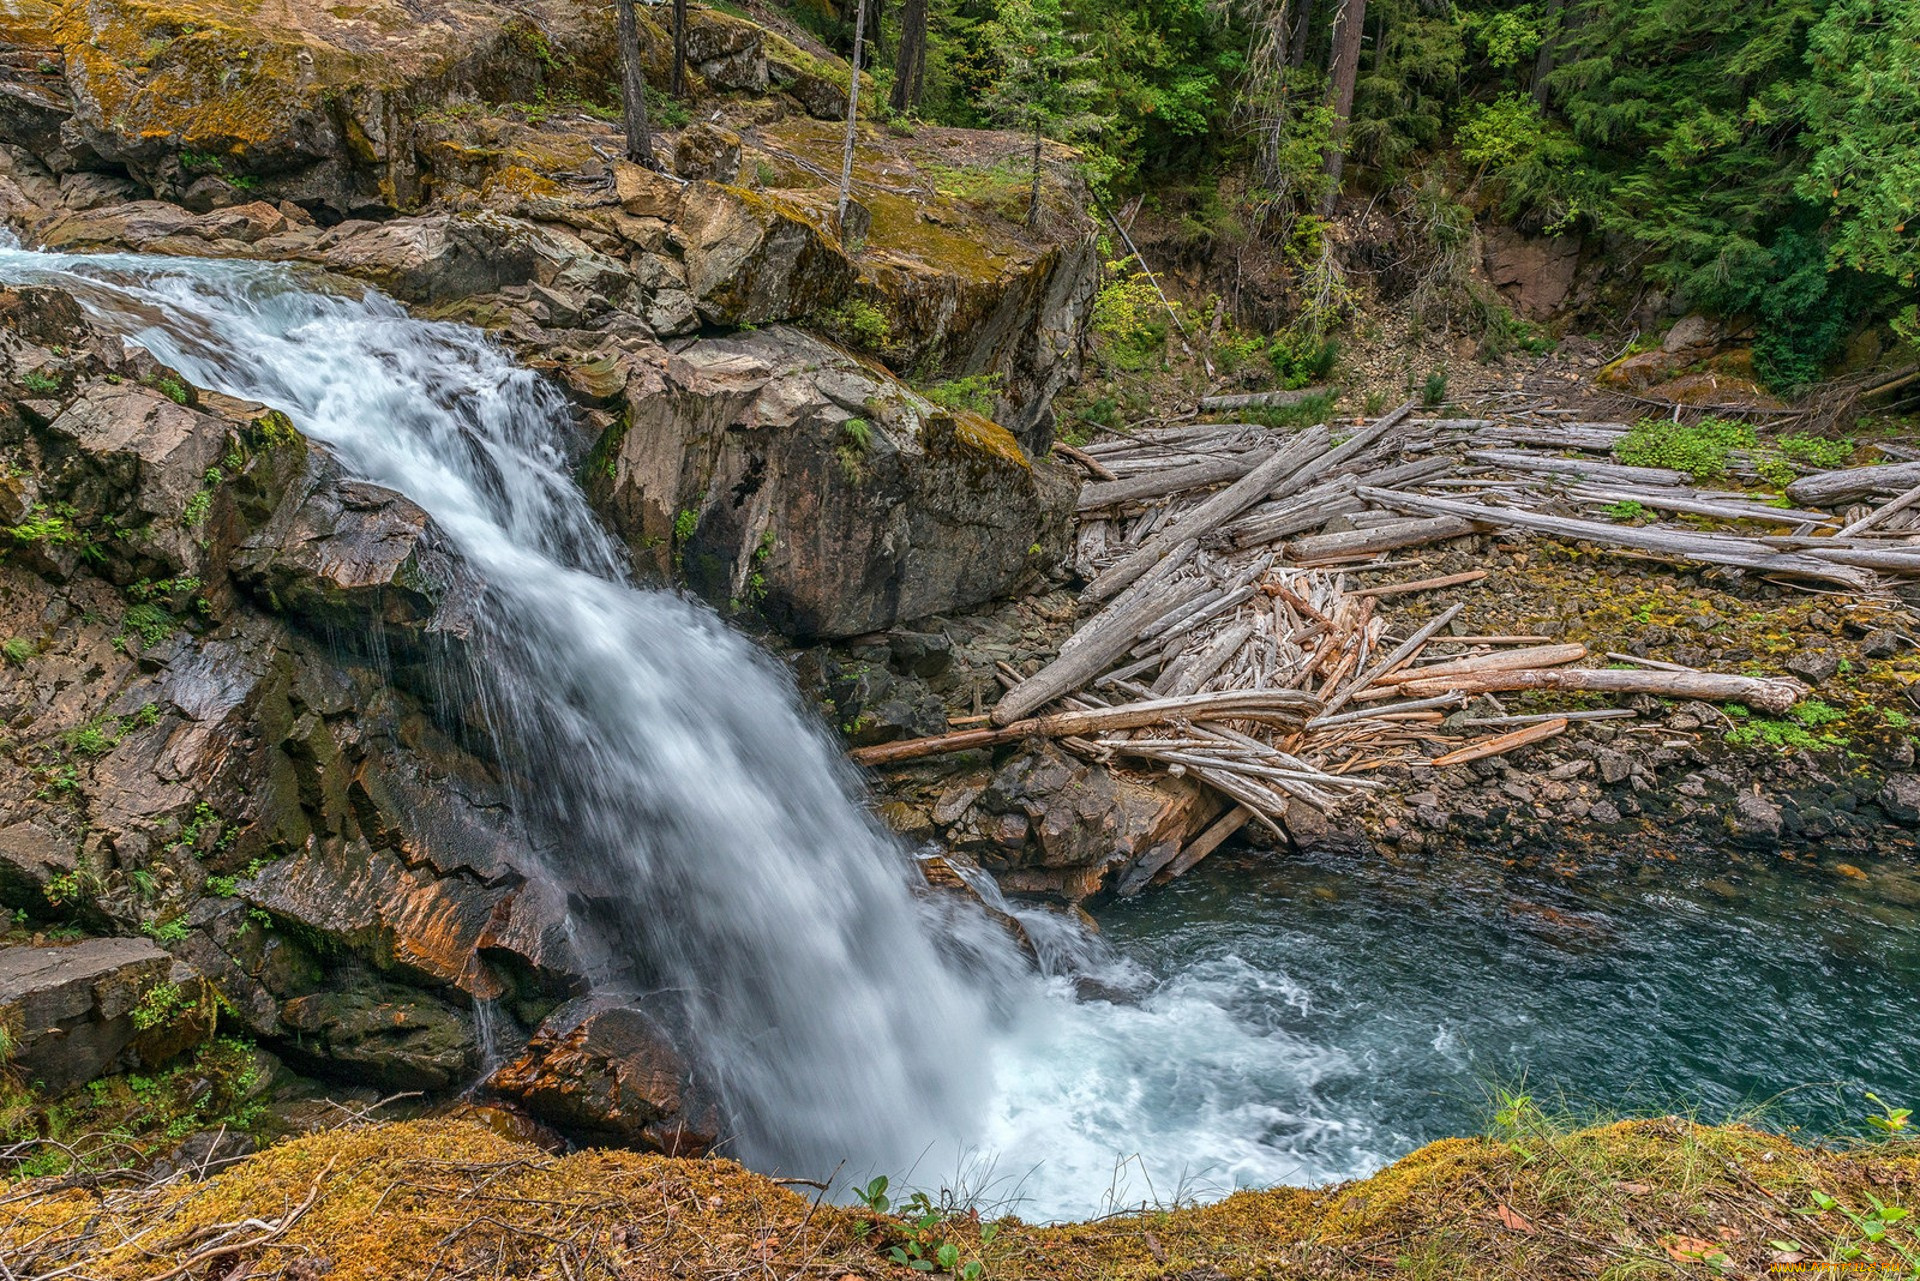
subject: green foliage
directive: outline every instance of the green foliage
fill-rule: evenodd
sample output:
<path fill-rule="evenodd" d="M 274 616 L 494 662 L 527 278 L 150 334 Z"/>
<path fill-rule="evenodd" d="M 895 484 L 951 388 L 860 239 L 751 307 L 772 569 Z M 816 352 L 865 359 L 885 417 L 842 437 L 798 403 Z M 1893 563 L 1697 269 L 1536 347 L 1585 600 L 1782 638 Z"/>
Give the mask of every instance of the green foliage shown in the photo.
<path fill-rule="evenodd" d="M 1036 198 L 1041 159 L 1037 141 L 1044 138 L 1067 142 L 1086 142 L 1097 138 L 1111 122 L 1094 107 L 1102 88 L 1089 72 L 1095 57 L 1088 51 L 1089 38 L 1066 30 L 1066 15 L 1059 0 L 1000 0 L 995 17 L 983 26 L 983 36 L 998 65 L 980 100 L 986 114 L 997 123 L 1036 141 L 1031 163 Z M 1029 218 L 1037 212 L 1037 207 L 1029 207 Z"/>
<path fill-rule="evenodd" d="M 1756 442 L 1752 425 L 1711 416 L 1689 426 L 1664 419 L 1645 419 L 1634 425 L 1613 449 L 1618 460 L 1628 465 L 1667 468 L 1682 471 L 1703 482 L 1724 475 L 1733 450 L 1751 450 Z"/>
<path fill-rule="evenodd" d="M 697 530 L 699 519 L 698 513 L 691 509 L 683 509 L 676 514 L 673 526 L 673 540 L 676 545 L 681 545 L 691 540 Z"/>
<path fill-rule="evenodd" d="M 1623 500 L 1606 506 L 1603 511 L 1609 518 L 1619 521 L 1635 521 L 1649 518 L 1652 513 L 1642 504 L 1634 500 Z"/>
<path fill-rule="evenodd" d="M 120 633 L 116 637 L 116 644 L 124 649 L 128 639 L 137 637 L 143 648 L 151 648 L 169 635 L 179 623 L 173 614 L 157 603 L 147 599 L 130 605 L 122 617 Z"/>
<path fill-rule="evenodd" d="M 859 350 L 877 352 L 887 343 L 891 335 L 890 325 L 884 313 L 865 299 L 851 298 L 839 306 L 816 317 L 816 322 L 824 332 L 846 346 Z"/>
<path fill-rule="evenodd" d="M 983 373 L 962 376 L 926 387 L 921 391 L 925 398 L 935 405 L 945 409 L 969 411 L 991 417 L 1004 374 L 999 373 Z"/>
<path fill-rule="evenodd" d="M 1096 297 L 1092 317 L 1092 329 L 1097 341 L 1096 351 L 1104 363 L 1123 371 L 1139 372 L 1160 366 L 1170 330 L 1169 316 L 1151 279 L 1128 262 L 1108 263 L 1106 283 Z"/>
<path fill-rule="evenodd" d="M 1544 140 L 1546 125 L 1538 107 L 1529 94 L 1506 93 L 1487 103 L 1473 105 L 1467 108 L 1455 133 L 1455 141 L 1464 162 L 1481 170 L 1503 170 L 1531 159 L 1538 153 Z"/>
<path fill-rule="evenodd" d="M 58 377 L 46 375 L 36 371 L 26 373 L 20 379 L 20 385 L 32 392 L 39 394 L 57 393 L 61 387 L 61 381 Z"/>
<path fill-rule="evenodd" d="M 36 654 L 37 650 L 33 642 L 21 637 L 11 637 L 0 643 L 0 657 L 16 665 L 23 665 Z"/>
<path fill-rule="evenodd" d="M 1335 341 L 1307 332 L 1291 332 L 1276 336 L 1267 353 L 1280 386 L 1284 389 L 1298 389 L 1324 382 L 1332 373 L 1338 359 L 1339 346 Z"/>
<path fill-rule="evenodd" d="M 192 1007 L 193 1003 L 183 988 L 176 983 L 164 981 L 146 989 L 131 1013 L 132 1021 L 137 1029 L 148 1030 L 170 1024 Z"/>
<path fill-rule="evenodd" d="M 1445 370 L 1436 370 L 1428 374 L 1422 389 L 1421 398 L 1423 406 L 1429 408 L 1437 408 L 1445 404 L 1448 387 L 1448 378 Z"/>
<path fill-rule="evenodd" d="M 142 932 L 163 946 L 185 942 L 190 932 L 187 922 L 177 917 L 163 922 L 150 920 L 142 925 Z"/>

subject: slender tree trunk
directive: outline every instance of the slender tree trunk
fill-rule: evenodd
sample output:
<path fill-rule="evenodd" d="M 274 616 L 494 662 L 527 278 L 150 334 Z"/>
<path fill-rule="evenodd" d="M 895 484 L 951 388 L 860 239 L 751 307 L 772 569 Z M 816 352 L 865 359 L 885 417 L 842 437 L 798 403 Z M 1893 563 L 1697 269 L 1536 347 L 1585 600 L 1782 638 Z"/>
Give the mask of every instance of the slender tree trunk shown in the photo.
<path fill-rule="evenodd" d="M 1543 110 L 1548 104 L 1548 79 L 1555 65 L 1557 47 L 1560 39 L 1565 0 L 1548 0 L 1543 22 L 1542 38 L 1533 72 L 1531 89 L 1535 104 Z"/>
<path fill-rule="evenodd" d="M 1343 0 L 1335 18 L 1332 45 L 1329 102 L 1334 114 L 1323 168 L 1332 182 L 1322 202 L 1322 216 L 1329 215 L 1337 203 L 1344 166 L 1346 136 L 1354 98 L 1366 16 L 1366 0 Z"/>
<path fill-rule="evenodd" d="M 1041 199 L 1043 138 L 1039 121 L 1037 117 L 1034 124 L 1033 147 L 1033 164 L 1029 208 L 1026 221 L 1030 228 L 1037 224 Z"/>
<path fill-rule="evenodd" d="M 836 227 L 844 243 L 846 215 L 849 202 L 857 131 L 857 113 L 867 11 L 865 0 L 859 0 L 853 49 L 850 64 L 850 85 L 842 168 L 836 214 Z"/>
<path fill-rule="evenodd" d="M 626 139 L 626 154 L 629 161 L 657 171 L 660 167 L 654 153 L 646 106 L 646 81 L 642 63 L 635 0 L 617 0 L 618 35 L 621 53 L 623 111 Z"/>
<path fill-rule="evenodd" d="M 927 0 L 906 0 L 902 13 L 900 38 L 895 63 L 895 77 L 890 96 L 890 105 L 893 111 L 903 114 L 919 106 L 921 77 L 927 32 Z"/>
<path fill-rule="evenodd" d="M 1313 0 L 1300 0 L 1293 27 L 1288 60 L 1291 67 L 1297 69 L 1303 67 L 1308 47 L 1308 38 L 1313 9 Z"/>
<path fill-rule="evenodd" d="M 671 93 L 678 98 L 687 93 L 686 72 L 686 25 L 687 17 L 686 0 L 673 0 L 673 63 L 671 83 Z"/>

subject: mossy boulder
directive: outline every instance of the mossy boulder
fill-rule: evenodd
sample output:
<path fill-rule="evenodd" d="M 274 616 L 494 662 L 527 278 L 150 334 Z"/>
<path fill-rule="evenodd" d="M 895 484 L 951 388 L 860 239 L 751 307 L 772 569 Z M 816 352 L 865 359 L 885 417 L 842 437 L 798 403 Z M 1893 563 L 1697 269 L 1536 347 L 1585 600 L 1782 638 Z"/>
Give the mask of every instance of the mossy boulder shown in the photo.
<path fill-rule="evenodd" d="M 722 607 L 753 610 L 792 637 L 833 637 L 860 634 L 926 615 L 968 608 L 1030 585 L 1062 556 L 1076 486 L 1060 469 L 1029 457 L 1010 433 L 982 415 L 936 407 L 878 366 L 791 327 L 779 326 L 636 359 L 628 388 L 627 423 L 603 442 L 604 472 L 593 482 L 599 506 L 644 564 L 663 572 L 676 565 L 691 588 Z"/>
<path fill-rule="evenodd" d="M 851 288 L 856 274 L 851 261 L 805 214 L 777 198 L 718 182 L 700 181 L 687 187 L 673 232 L 682 244 L 687 284 L 702 318 L 712 324 L 757 324 L 802 317 L 836 305 Z"/>

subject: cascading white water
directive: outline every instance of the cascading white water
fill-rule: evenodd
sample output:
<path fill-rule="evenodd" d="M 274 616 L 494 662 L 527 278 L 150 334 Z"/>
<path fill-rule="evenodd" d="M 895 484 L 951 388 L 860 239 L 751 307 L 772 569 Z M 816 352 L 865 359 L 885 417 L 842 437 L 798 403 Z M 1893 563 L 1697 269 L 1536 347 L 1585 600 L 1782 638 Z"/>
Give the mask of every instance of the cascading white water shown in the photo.
<path fill-rule="evenodd" d="M 965 1183 L 1038 1218 L 1094 1213 L 1174 1192 L 1348 1176 L 1380 1160 L 1365 1123 L 1328 1117 L 1314 1090 L 1320 1077 L 1352 1070 L 1339 1053 L 1237 1017 L 1232 975 L 1174 983 L 1136 1004 L 1075 1001 L 1066 978 L 1033 979 L 982 915 L 915 899 L 907 856 L 867 815 L 833 745 L 805 714 L 783 671 L 701 605 L 627 583 L 619 550 L 593 518 L 559 448 L 569 421 L 559 395 L 469 327 L 416 321 L 391 301 L 269 264 L 111 255 L 68 257 L 0 248 L 0 281 L 58 283 L 76 292 L 98 318 L 201 385 L 282 408 L 361 476 L 404 493 L 428 512 L 484 585 L 477 664 L 501 749 L 523 781 L 521 803 L 550 838 L 553 875 L 616 909 L 610 923 L 635 965 L 629 980 L 676 1000 L 727 1112 L 733 1152 L 760 1166 L 819 1176 L 835 1169 Z M 1055 969 L 1105 970 L 1116 984 L 1141 977 L 1048 913 L 1025 913 Z"/>

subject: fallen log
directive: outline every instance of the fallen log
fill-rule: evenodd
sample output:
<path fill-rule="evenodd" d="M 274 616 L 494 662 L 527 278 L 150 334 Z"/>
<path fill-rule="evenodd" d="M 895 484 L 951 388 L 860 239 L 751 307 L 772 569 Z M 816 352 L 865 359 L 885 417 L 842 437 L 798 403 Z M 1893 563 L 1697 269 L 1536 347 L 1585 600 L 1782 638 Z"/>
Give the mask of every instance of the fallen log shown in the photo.
<path fill-rule="evenodd" d="M 1861 499 L 1881 495 L 1895 495 L 1920 484 L 1920 462 L 1908 462 L 1824 472 L 1798 478 L 1786 487 L 1785 496 L 1797 505 L 1833 508 Z"/>
<path fill-rule="evenodd" d="M 1517 470 L 1549 475 L 1564 475 L 1620 484 L 1678 487 L 1690 480 L 1686 473 L 1666 468 L 1650 468 L 1592 461 L 1584 458 L 1569 458 L 1504 451 L 1472 450 L 1465 455 L 1470 461 L 1483 463 L 1506 470 Z"/>
<path fill-rule="evenodd" d="M 1375 597 L 1404 594 L 1470 584 L 1488 577 L 1488 570 L 1473 570 L 1434 578 L 1394 584 L 1386 584 L 1349 592 L 1349 597 Z"/>
<path fill-rule="evenodd" d="M 1549 515 L 1508 507 L 1497 507 L 1364 487 L 1359 490 L 1361 498 L 1384 506 L 1439 515 L 1451 515 L 1587 541 L 1649 551 L 1705 563 L 1720 564 L 1835 583 L 1858 591 L 1872 587 L 1872 577 L 1857 569 L 1809 555 L 1776 552 L 1754 541 L 1716 535 L 1702 535 L 1649 527 L 1632 527 Z"/>
<path fill-rule="evenodd" d="M 1237 832 L 1255 816 L 1244 804 L 1236 804 L 1212 823 L 1180 852 L 1173 860 L 1152 877 L 1151 884 L 1165 884 L 1183 875 Z"/>
<path fill-rule="evenodd" d="M 1881 524 L 1891 517 L 1906 509 L 1916 502 L 1920 502 L 1920 485 L 1916 485 L 1890 501 L 1876 508 L 1865 516 L 1839 530 L 1834 536 L 1838 538 L 1848 537 L 1862 533 Z"/>
<path fill-rule="evenodd" d="M 1492 653 L 1451 660 L 1426 667 L 1387 673 L 1372 683 L 1383 685 L 1405 685 L 1410 682 L 1428 683 L 1443 678 L 1466 677 L 1485 672 L 1537 668 L 1549 668 L 1575 662 L 1587 656 L 1587 647 L 1578 643 L 1566 643 L 1497 651 Z"/>
<path fill-rule="evenodd" d="M 1299 564 L 1373 554 L 1378 552 L 1442 541 L 1473 533 L 1476 527 L 1473 522 L 1452 515 L 1395 521 L 1367 528 L 1295 539 L 1284 546 L 1289 561 Z"/>
<path fill-rule="evenodd" d="M 1324 451 L 1330 438 L 1324 428 L 1310 428 L 1229 487 L 1217 493 L 1156 534 L 1093 581 L 1083 593 L 1083 599 L 1096 601 L 1110 598 L 1154 566 L 1166 553 L 1186 540 L 1201 539 L 1272 491 L 1277 485 L 1296 474 Z"/>
<path fill-rule="evenodd" d="M 1254 408 L 1287 407 L 1327 394 L 1326 386 L 1311 386 L 1305 388 L 1257 393 L 1214 395 L 1201 398 L 1199 408 L 1203 411 L 1221 411 Z"/>
<path fill-rule="evenodd" d="M 1061 696 L 1083 687 L 1134 646 L 1143 630 L 1214 590 L 1210 581 L 1197 578 L 1116 603 L 1081 626 L 1066 642 L 1052 663 L 1006 692 L 989 714 L 993 725 L 1007 725 Z"/>
<path fill-rule="evenodd" d="M 1117 476 L 1097 459 L 1081 450 L 1056 440 L 1052 447 L 1052 451 L 1078 464 L 1097 479 L 1113 482 Z"/>
<path fill-rule="evenodd" d="M 1681 673 L 1647 670 L 1556 668 L 1483 671 L 1448 677 L 1414 679 L 1398 685 L 1397 692 L 1414 697 L 1522 690 L 1549 690 L 1650 695 L 1715 702 L 1736 702 L 1770 713 L 1782 713 L 1807 694 L 1807 687 L 1792 678 L 1767 678 L 1708 672 Z"/>
<path fill-rule="evenodd" d="M 1558 735 L 1566 730 L 1569 722 L 1565 717 L 1555 717 L 1546 721 L 1509 732 L 1431 759 L 1426 763 L 1437 769 L 1505 754 Z"/>
<path fill-rule="evenodd" d="M 1077 509 L 1082 512 L 1123 503 L 1141 501 L 1241 478 L 1276 451 L 1270 450 L 1250 450 L 1238 455 L 1144 473 L 1123 479 L 1084 485 L 1077 501 Z"/>
<path fill-rule="evenodd" d="M 1321 716 L 1322 720 L 1336 711 L 1348 701 L 1354 693 L 1375 683 L 1395 671 L 1422 648 L 1432 637 L 1462 612 L 1465 604 L 1457 603 L 1419 629 L 1375 665 L 1327 702 Z"/>
<path fill-rule="evenodd" d="M 859 764 L 876 765 L 998 744 L 1032 736 L 1056 738 L 1110 730 L 1139 728 L 1175 719 L 1189 719 L 1200 716 L 1298 726 L 1320 710 L 1319 700 L 1298 691 L 1267 689 L 1222 691 L 1068 711 L 1009 723 L 996 728 L 971 729 L 857 749 L 848 755 Z"/>

